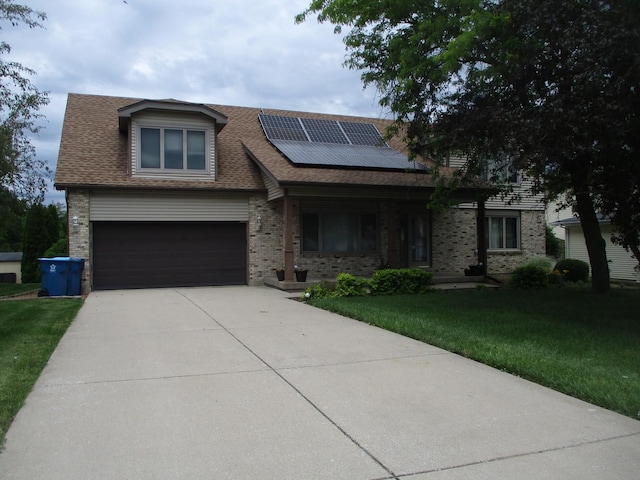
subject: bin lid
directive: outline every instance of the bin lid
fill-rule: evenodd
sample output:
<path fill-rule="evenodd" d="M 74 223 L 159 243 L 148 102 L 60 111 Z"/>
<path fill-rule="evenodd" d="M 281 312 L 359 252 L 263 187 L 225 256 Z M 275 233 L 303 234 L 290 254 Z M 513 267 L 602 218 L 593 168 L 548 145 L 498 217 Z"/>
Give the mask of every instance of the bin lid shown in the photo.
<path fill-rule="evenodd" d="M 39 261 L 47 261 L 66 262 L 84 262 L 84 258 L 68 257 L 52 257 L 48 258 L 38 258 Z"/>

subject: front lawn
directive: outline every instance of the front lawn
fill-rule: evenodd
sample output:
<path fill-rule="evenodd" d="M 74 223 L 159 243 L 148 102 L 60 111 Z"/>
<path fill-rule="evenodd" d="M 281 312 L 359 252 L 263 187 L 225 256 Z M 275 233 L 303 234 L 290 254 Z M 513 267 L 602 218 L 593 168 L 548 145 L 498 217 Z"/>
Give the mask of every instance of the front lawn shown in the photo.
<path fill-rule="evenodd" d="M 311 304 L 414 338 L 514 374 L 633 418 L 640 419 L 640 305 L 640 290 L 615 290 L 606 296 L 595 296 L 585 289 L 565 288 L 537 290 L 498 290 L 439 291 L 421 295 L 410 295 L 311 299 Z"/>
<path fill-rule="evenodd" d="M 0 447 L 4 444 L 5 434 L 14 418 L 61 338 L 82 305 L 83 301 L 79 299 L 31 299 L 33 300 L 0 301 Z"/>
<path fill-rule="evenodd" d="M 10 296 L 33 291 L 39 291 L 41 284 L 39 283 L 0 283 L 0 297 Z"/>

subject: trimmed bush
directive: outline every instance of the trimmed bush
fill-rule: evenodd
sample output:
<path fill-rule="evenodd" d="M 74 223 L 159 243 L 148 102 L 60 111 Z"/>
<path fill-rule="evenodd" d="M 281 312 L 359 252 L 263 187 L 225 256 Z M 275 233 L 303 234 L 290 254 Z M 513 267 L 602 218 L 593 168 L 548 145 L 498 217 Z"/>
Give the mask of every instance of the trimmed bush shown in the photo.
<path fill-rule="evenodd" d="M 366 279 L 347 273 L 341 273 L 337 276 L 335 289 L 333 291 L 333 296 L 339 297 L 358 296 L 363 296 L 368 293 L 369 283 Z"/>
<path fill-rule="evenodd" d="M 552 270 L 555 262 L 555 260 L 545 256 L 539 256 L 539 255 L 530 258 L 524 262 L 522 266 L 533 266 L 537 267 L 542 268 L 549 271 Z"/>
<path fill-rule="evenodd" d="M 416 268 L 410 269 L 384 269 L 376 271 L 369 283 L 372 293 L 377 295 L 422 293 L 428 290 L 433 277 L 433 273 L 428 271 Z"/>
<path fill-rule="evenodd" d="M 588 282 L 589 276 L 589 264 L 583 261 L 575 259 L 565 259 L 560 261 L 556 264 L 555 269 L 562 273 L 565 281 L 574 282 Z"/>
<path fill-rule="evenodd" d="M 534 264 L 533 265 L 525 264 L 515 269 L 512 274 L 510 283 L 512 287 L 525 289 L 534 288 L 546 288 L 548 284 L 548 271 L 547 269 Z"/>
<path fill-rule="evenodd" d="M 321 283 L 307 288 L 304 295 L 303 294 L 303 299 L 318 298 L 325 298 L 333 296 L 333 288 L 329 286 L 325 281 Z"/>

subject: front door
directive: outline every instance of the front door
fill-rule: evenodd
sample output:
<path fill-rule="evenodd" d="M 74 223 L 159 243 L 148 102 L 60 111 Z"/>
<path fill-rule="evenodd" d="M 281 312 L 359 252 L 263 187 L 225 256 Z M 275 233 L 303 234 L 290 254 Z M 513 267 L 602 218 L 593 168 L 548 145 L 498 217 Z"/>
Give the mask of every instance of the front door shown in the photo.
<path fill-rule="evenodd" d="M 431 246 L 430 223 L 430 219 L 428 215 L 408 215 L 409 227 L 408 244 L 409 250 L 408 254 L 410 267 L 427 266 L 431 266 Z"/>

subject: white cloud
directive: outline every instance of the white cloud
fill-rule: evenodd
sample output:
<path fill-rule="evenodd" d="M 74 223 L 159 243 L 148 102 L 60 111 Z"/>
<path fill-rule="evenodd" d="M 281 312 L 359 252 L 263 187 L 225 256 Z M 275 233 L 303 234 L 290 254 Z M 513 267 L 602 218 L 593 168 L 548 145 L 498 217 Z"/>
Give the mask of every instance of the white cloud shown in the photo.
<path fill-rule="evenodd" d="M 42 90 L 50 92 L 51 102 L 43 111 L 47 118 L 45 128 L 35 143 L 39 157 L 55 163 L 67 94 L 71 92 L 153 98 L 174 98 L 188 101 L 371 116 L 381 116 L 372 90 L 363 91 L 359 72 L 343 68 L 345 52 L 340 36 L 334 34 L 332 25 L 319 24 L 312 18 L 299 25 L 294 24 L 294 16 L 308 6 L 311 0 L 183 0 L 178 3 L 165 0 L 61 0 L 24 0 L 32 9 L 46 12 L 45 30 L 2 25 L 2 38 L 12 46 L 11 59 L 35 70 L 34 83 Z M 48 196 L 59 202 L 62 197 L 58 194 Z"/>

